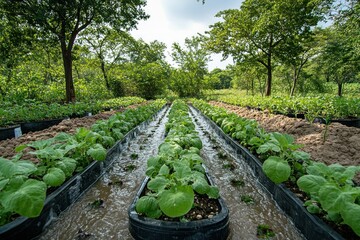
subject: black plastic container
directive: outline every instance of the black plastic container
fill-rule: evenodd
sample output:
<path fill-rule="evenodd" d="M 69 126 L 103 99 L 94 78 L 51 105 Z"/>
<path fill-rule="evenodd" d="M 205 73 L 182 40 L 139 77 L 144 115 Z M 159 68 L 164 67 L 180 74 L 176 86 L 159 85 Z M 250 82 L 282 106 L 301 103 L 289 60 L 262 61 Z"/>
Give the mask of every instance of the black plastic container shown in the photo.
<path fill-rule="evenodd" d="M 295 225 L 307 239 L 324 239 L 343 240 L 344 238 L 337 232 L 316 216 L 309 213 L 303 205 L 303 203 L 294 193 L 287 189 L 285 185 L 273 183 L 265 174 L 262 169 L 262 165 L 259 159 L 252 154 L 248 150 L 222 131 L 214 122 L 194 107 L 190 108 L 202 115 L 216 133 L 224 139 L 228 145 L 232 147 L 240 157 L 239 159 L 243 158 L 250 167 L 260 183 L 266 188 L 281 209 L 291 218 Z"/>
<path fill-rule="evenodd" d="M 351 127 L 355 127 L 360 128 L 360 118 L 355 118 L 353 119 L 334 119 L 330 121 L 335 122 Z"/>
<path fill-rule="evenodd" d="M 20 125 L 14 125 L 4 128 L 0 128 L 0 140 L 4 140 L 14 138 L 16 138 L 22 135 L 22 131 Z"/>
<path fill-rule="evenodd" d="M 49 120 L 45 120 L 32 122 L 21 123 L 21 129 L 23 134 L 30 132 L 33 132 L 43 130 L 52 126 L 59 124 L 63 119 L 53 119 Z"/>
<path fill-rule="evenodd" d="M 187 222 L 175 222 L 159 220 L 145 217 L 138 215 L 135 209 L 135 204 L 142 195 L 150 178 L 146 178 L 143 182 L 132 203 L 128 211 L 129 217 L 129 230 L 131 234 L 136 240 L 140 240 L 144 239 L 149 240 L 172 240 L 176 239 L 189 240 L 220 240 L 227 239 L 229 232 L 229 212 L 223 200 L 219 197 L 218 201 L 219 213 L 210 219 L 205 219 Z M 212 184 L 211 179 L 207 176 L 210 183 Z"/>

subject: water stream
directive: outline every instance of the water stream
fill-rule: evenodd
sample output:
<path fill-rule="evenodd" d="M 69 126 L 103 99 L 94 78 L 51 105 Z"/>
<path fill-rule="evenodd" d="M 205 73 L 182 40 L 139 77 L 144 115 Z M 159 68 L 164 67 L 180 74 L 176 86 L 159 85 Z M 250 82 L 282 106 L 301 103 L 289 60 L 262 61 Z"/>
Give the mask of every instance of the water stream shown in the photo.
<path fill-rule="evenodd" d="M 56 222 L 49 226 L 38 239 L 44 240 L 51 239 L 67 240 L 72 239 L 133 239 L 128 230 L 128 219 L 127 210 L 145 176 L 146 162 L 149 157 L 156 154 L 158 145 L 163 142 L 168 110 L 164 109 L 153 122 L 148 125 L 137 137 L 128 143 L 128 147 L 121 152 L 112 166 L 97 183 L 66 211 L 61 214 Z M 220 190 L 221 195 L 230 211 L 230 235 L 228 239 L 238 240 L 243 239 L 256 239 L 256 229 L 259 224 L 268 224 L 276 234 L 272 239 L 288 239 L 295 240 L 304 238 L 271 198 L 269 194 L 258 184 L 249 167 L 240 159 L 236 159 L 234 152 L 222 139 L 215 135 L 206 122 L 195 111 L 190 111 L 200 137 L 203 143 L 202 155 L 210 175 Z M 254 201 L 249 203 L 242 201 L 245 195 Z"/>

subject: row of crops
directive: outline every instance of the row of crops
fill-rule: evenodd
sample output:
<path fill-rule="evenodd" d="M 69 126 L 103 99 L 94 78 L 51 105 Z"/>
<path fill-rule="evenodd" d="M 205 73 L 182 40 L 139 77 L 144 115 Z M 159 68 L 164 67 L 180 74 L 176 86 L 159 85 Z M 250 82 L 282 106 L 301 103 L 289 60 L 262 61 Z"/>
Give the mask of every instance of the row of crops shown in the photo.
<path fill-rule="evenodd" d="M 0 158 L 0 226 L 12 221 L 17 215 L 29 217 L 37 217 L 41 212 L 49 189 L 53 189 L 63 185 L 65 181 L 75 174 L 80 172 L 94 160 L 101 161 L 106 158 L 108 149 L 115 145 L 117 141 L 121 140 L 127 132 L 154 114 L 165 104 L 165 100 L 157 100 L 151 103 L 113 115 L 107 120 L 99 120 L 90 129 L 78 128 L 75 134 L 60 133 L 54 138 L 37 141 L 16 147 L 17 155 L 11 159 Z M 310 213 L 321 215 L 338 225 L 347 225 L 360 237 L 360 187 L 354 185 L 352 180 L 357 172 L 360 172 L 360 166 L 351 166 L 345 167 L 338 164 L 328 165 L 312 161 L 306 152 L 299 151 L 300 145 L 295 144 L 294 138 L 289 135 L 274 132 L 270 134 L 260 127 L 256 121 L 242 118 L 233 113 L 228 113 L 225 109 L 212 106 L 204 101 L 192 99 L 193 105 L 216 123 L 227 134 L 251 151 L 262 163 L 262 168 L 267 177 L 277 184 L 287 182 L 308 194 L 304 204 Z M 209 185 L 206 180 L 201 158 L 199 154 L 202 144 L 187 113 L 188 108 L 183 101 L 175 101 L 166 126 L 166 137 L 159 147 L 159 154 L 148 159 L 146 174 L 150 178 L 146 195 L 139 199 L 135 209 L 140 213 L 152 218 L 158 218 L 164 215 L 171 218 L 183 217 L 193 206 L 195 193 L 204 194 L 211 198 L 219 198 L 219 192 L 217 188 Z M 29 151 L 39 160 L 36 164 L 30 161 L 22 159 L 23 151 Z"/>
<path fill-rule="evenodd" d="M 201 194 L 205 194 L 210 198 L 219 198 L 219 192 L 218 188 L 209 184 L 205 175 L 205 170 L 202 165 L 203 161 L 200 155 L 200 151 L 202 144 L 194 125 L 188 113 L 188 107 L 183 101 L 175 100 L 169 114 L 169 119 L 166 125 L 166 131 L 167 135 L 164 141 L 159 147 L 159 151 L 157 155 L 148 159 L 146 174 L 151 179 L 147 184 L 148 192 L 137 201 L 136 208 L 137 212 L 152 218 L 158 218 L 163 215 L 174 218 L 177 217 L 183 217 L 193 208 L 195 193 Z"/>
<path fill-rule="evenodd" d="M 273 113 L 278 113 L 286 115 L 291 114 L 295 115 L 304 114 L 309 119 L 317 117 L 322 117 L 326 119 L 337 119 L 360 118 L 360 98 L 344 97 L 335 97 L 326 95 L 313 97 L 299 97 L 277 96 L 270 97 L 252 96 L 239 95 L 234 92 L 227 92 L 227 94 L 222 94 L 210 96 L 210 98 L 227 103 L 244 107 L 256 108 L 262 110 L 268 110 Z"/>
<path fill-rule="evenodd" d="M 82 128 L 78 128 L 75 134 L 60 133 L 53 138 L 35 141 L 24 145 L 19 145 L 15 150 L 19 153 L 11 159 L 0 158 L 0 226 L 10 222 L 17 215 L 29 217 L 37 217 L 41 212 L 49 189 L 59 187 L 68 179 L 75 174 L 82 171 L 88 165 L 95 160 L 100 161 L 105 160 L 108 149 L 115 145 L 116 142 L 123 139 L 125 134 L 142 122 L 148 119 L 155 113 L 165 104 L 165 100 L 158 100 L 135 109 L 129 109 L 111 116 L 108 120 L 98 120 L 90 129 Z M 38 159 L 38 164 L 22 158 L 25 148 Z"/>
<path fill-rule="evenodd" d="M 116 98 L 94 102 L 80 102 L 65 104 L 54 103 L 48 104 L 29 100 L 21 104 L 16 104 L 8 102 L 3 102 L 0 108 L 0 127 L 4 127 L 22 122 L 28 122 L 49 119 L 57 119 L 76 116 L 83 116 L 87 113 L 97 113 L 104 110 L 117 109 L 134 104 L 145 102 L 145 99 L 138 97 L 124 97 L 122 98 Z"/>
<path fill-rule="evenodd" d="M 238 141 L 247 148 L 263 162 L 262 167 L 265 174 L 275 183 L 280 183 L 288 181 L 296 186 L 307 194 L 308 200 L 304 203 L 310 213 L 322 215 L 328 220 L 333 222 L 339 225 L 343 224 L 347 225 L 360 237 L 360 187 L 354 185 L 352 180 L 357 172 L 360 172 L 360 166 L 343 166 L 339 164 L 333 164 L 328 166 L 322 163 L 312 161 L 307 153 L 298 150 L 301 146 L 294 143 L 294 139 L 290 135 L 277 133 L 268 133 L 258 126 L 257 121 L 240 118 L 235 113 L 228 113 L 225 109 L 213 106 L 201 100 L 192 99 L 193 104 L 212 120 L 227 134 Z"/>

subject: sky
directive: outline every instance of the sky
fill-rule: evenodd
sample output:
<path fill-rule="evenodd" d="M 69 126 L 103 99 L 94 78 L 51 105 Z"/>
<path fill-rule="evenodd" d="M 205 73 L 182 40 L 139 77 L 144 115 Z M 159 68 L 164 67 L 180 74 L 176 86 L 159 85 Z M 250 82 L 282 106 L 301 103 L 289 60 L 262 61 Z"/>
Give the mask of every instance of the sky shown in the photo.
<path fill-rule="evenodd" d="M 148 20 L 139 22 L 137 29 L 131 32 L 132 36 L 136 38 L 141 38 L 146 42 L 157 40 L 166 44 L 167 45 L 166 56 L 167 61 L 173 64 L 170 55 L 172 43 L 176 42 L 183 45 L 186 37 L 190 38 L 197 35 L 197 33 L 203 33 L 208 30 L 210 25 L 222 20 L 220 18 L 216 18 L 215 14 L 222 10 L 239 8 L 241 4 L 242 0 L 206 0 L 204 5 L 201 1 L 191 0 L 147 0 L 147 5 L 145 8 L 146 13 L 151 16 Z M 212 55 L 213 61 L 209 62 L 209 71 L 217 67 L 223 69 L 229 64 L 233 64 L 229 58 L 227 61 L 221 62 L 221 55 Z"/>

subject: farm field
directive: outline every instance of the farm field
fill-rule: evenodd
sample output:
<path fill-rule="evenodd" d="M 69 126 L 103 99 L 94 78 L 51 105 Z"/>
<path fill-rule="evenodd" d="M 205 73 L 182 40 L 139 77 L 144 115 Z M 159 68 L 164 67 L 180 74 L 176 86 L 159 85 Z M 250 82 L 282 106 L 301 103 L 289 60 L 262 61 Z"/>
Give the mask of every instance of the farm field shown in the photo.
<path fill-rule="evenodd" d="M 58 239 L 85 235 L 91 237 L 102 237 L 106 235 L 129 236 L 125 239 L 132 239 L 127 230 L 126 210 L 135 193 L 145 171 L 145 160 L 155 154 L 164 134 L 164 127 L 168 119 L 162 113 L 140 134 L 139 139 L 126 143 L 128 147 L 124 150 L 115 164 L 94 187 L 90 189 L 75 205 L 59 216 L 59 220 L 52 225 L 44 233 L 40 239 L 46 239 L 53 235 Z M 256 226 L 260 224 L 270 225 L 272 229 L 276 233 L 274 239 L 281 239 L 287 236 L 292 239 L 301 239 L 305 238 L 291 225 L 284 227 L 289 221 L 269 199 L 268 193 L 262 192 L 263 187 L 255 183 L 249 167 L 231 150 L 226 142 L 222 142 L 205 123 L 200 120 L 198 115 L 191 113 L 192 119 L 203 143 L 202 155 L 210 173 L 214 175 L 215 182 L 220 188 L 220 194 L 225 200 L 232 214 L 230 218 L 231 225 L 229 239 L 235 239 L 239 236 L 246 239 L 256 236 Z M 268 131 L 274 131 L 292 134 L 299 139 L 306 133 L 316 132 L 325 127 L 318 124 L 311 124 L 303 120 L 295 119 L 237 107 L 217 102 L 209 102 L 214 106 L 220 106 L 230 112 L 234 112 L 240 116 L 255 119 Z M 97 120 L 106 119 L 116 112 L 106 112 L 95 116 L 65 120 L 57 126 L 38 132 L 26 134 L 19 139 L 11 139 L 0 142 L 4 149 L 10 145 L 12 149 L 19 144 L 29 142 L 35 139 L 44 139 L 52 137 L 62 131 L 74 134 L 74 127 L 88 127 L 94 124 Z M 329 159 L 324 157 L 316 159 L 312 153 L 322 152 L 315 147 L 321 148 L 321 132 L 314 135 L 318 137 L 319 145 L 308 146 L 305 140 L 303 150 L 309 152 L 313 160 L 322 161 L 328 164 L 339 163 L 346 165 L 358 165 L 349 159 L 357 158 L 351 155 L 347 158 L 343 157 L 336 161 L 336 157 Z M 334 123 L 329 126 L 329 139 L 335 138 L 337 131 L 332 132 L 331 125 L 335 129 L 340 129 L 343 134 L 346 129 L 355 137 L 359 134 L 353 131 L 357 128 L 346 127 L 338 123 Z M 117 210 L 120 215 L 115 215 L 115 220 L 111 217 L 106 220 L 109 230 L 103 233 L 103 223 L 92 220 L 102 216 L 112 216 L 111 212 L 120 207 L 121 211 Z M 234 220 L 239 218 L 246 213 L 251 220 L 244 222 Z M 289 129 L 285 126 L 298 126 L 305 129 L 293 130 Z M 78 222 L 71 230 L 65 223 Z M 324 147 L 334 150 L 335 146 L 330 143 Z M 242 200 L 246 196 L 251 199 L 250 204 Z M 101 201 L 100 206 L 95 207 L 91 204 Z M 342 150 L 341 146 L 333 152 L 338 152 Z M 116 219 L 124 219 L 121 224 Z M 37 159 L 33 157 L 32 161 L 36 163 Z M 120 185 L 112 184 L 112 182 L 120 183 Z M 113 199 L 121 199 L 121 201 L 113 201 Z M 84 208 L 89 210 L 82 213 Z M 14 153 L 9 152 L 9 157 Z M 264 218 L 258 216 L 270 216 Z M 108 196 L 106 192 L 112 193 Z M 273 219 L 278 219 L 274 223 Z"/>
<path fill-rule="evenodd" d="M 254 239 L 299 239 L 360 240 L 360 0 L 250 0 L 228 1 L 194 0 L 128 0 L 124 1 L 64 0 L 17 1 L 0 0 L 0 239 L 130 239 L 168 239 L 223 240 Z"/>

